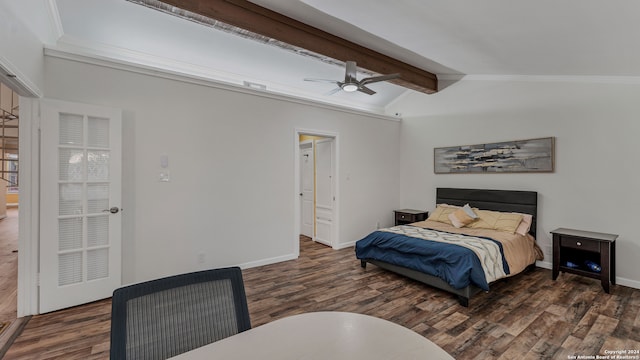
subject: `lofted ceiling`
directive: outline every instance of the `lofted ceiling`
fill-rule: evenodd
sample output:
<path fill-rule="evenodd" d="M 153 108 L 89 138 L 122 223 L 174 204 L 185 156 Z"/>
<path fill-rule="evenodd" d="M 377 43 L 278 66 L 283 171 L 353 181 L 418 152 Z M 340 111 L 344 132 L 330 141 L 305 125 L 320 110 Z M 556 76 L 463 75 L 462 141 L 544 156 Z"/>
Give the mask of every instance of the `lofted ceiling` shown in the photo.
<path fill-rule="evenodd" d="M 583 77 L 640 77 L 640 2 L 633 0 L 549 0 L 527 1 L 493 0 L 467 0 L 451 1 L 417 0 L 374 1 L 368 0 L 251 0 L 251 2 L 436 75 L 441 79 L 452 79 L 463 75 L 506 76 Z M 246 84 L 267 91 L 384 114 L 387 106 L 412 89 L 389 83 L 376 83 L 369 86 L 378 93 L 372 96 L 356 92 L 324 95 L 334 88 L 334 84 L 307 82 L 303 78 L 344 79 L 344 68 L 341 62 L 331 63 L 206 26 L 123 0 L 25 0 L 18 2 L 1 0 L 10 6 L 41 38 L 51 52 L 81 55 L 242 86 Z M 48 26 L 39 21 L 48 18 L 35 10 L 39 4 L 50 13 Z M 358 78 L 370 76 L 371 72 L 359 72 Z M 191 0 L 177 0 L 186 3 Z"/>

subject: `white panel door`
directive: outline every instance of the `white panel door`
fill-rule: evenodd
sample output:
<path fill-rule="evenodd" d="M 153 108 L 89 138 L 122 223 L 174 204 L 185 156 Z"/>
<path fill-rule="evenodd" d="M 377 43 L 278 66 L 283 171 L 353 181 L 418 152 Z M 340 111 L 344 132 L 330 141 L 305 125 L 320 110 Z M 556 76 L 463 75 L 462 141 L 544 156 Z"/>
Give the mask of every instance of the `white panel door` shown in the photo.
<path fill-rule="evenodd" d="M 316 200 L 315 212 L 316 218 L 316 235 L 315 240 L 330 246 L 332 246 L 333 240 L 334 206 L 335 199 L 334 194 L 334 177 L 333 150 L 334 139 L 330 138 L 316 141 Z"/>
<path fill-rule="evenodd" d="M 315 166 L 313 141 L 300 143 L 300 167 L 301 171 L 300 175 L 301 217 L 301 234 L 313 238 L 314 236 L 314 168 Z"/>
<path fill-rule="evenodd" d="M 115 289 L 121 285 L 121 158 L 121 110 L 44 99 L 41 103 L 41 197 L 40 230 L 40 314 L 109 297 Z"/>

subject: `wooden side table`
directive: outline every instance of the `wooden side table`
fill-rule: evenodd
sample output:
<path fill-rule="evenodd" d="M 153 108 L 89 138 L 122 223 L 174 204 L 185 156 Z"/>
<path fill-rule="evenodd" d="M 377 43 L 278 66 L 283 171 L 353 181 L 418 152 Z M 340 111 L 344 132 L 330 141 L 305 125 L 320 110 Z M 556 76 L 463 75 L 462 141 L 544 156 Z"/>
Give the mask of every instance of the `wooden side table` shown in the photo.
<path fill-rule="evenodd" d="M 402 225 L 420 221 L 426 220 L 428 216 L 428 212 L 426 211 L 410 209 L 402 209 L 400 210 L 394 210 L 395 216 L 395 225 Z"/>
<path fill-rule="evenodd" d="M 596 279 L 600 279 L 602 286 L 606 293 L 610 293 L 610 284 L 615 285 L 615 241 L 619 235 L 563 228 L 559 228 L 551 232 L 553 236 L 553 260 L 552 279 L 556 280 L 560 271 L 571 273 Z M 601 271 L 597 272 L 590 269 L 585 264 L 588 260 L 597 264 L 601 267 Z"/>

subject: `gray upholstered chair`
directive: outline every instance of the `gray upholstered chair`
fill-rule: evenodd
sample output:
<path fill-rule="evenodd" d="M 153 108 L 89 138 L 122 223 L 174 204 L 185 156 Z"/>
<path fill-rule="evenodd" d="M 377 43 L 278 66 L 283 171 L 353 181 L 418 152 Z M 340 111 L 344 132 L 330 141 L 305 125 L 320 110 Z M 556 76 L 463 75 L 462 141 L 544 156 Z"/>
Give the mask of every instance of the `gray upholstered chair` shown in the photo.
<path fill-rule="evenodd" d="M 237 267 L 232 267 L 178 275 L 123 287 L 114 291 L 112 302 L 111 337 L 110 358 L 120 360 L 146 360 L 165 359 L 238 333 L 251 328 L 241 269 Z"/>

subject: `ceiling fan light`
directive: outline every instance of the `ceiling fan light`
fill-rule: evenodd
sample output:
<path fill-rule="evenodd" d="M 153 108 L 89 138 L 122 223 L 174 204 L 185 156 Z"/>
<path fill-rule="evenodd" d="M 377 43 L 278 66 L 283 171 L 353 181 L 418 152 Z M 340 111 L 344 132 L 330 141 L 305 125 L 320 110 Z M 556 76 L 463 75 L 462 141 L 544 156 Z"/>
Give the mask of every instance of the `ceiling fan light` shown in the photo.
<path fill-rule="evenodd" d="M 344 90 L 346 92 L 354 92 L 358 90 L 358 86 L 355 84 L 343 84 L 342 86 L 342 90 Z"/>

